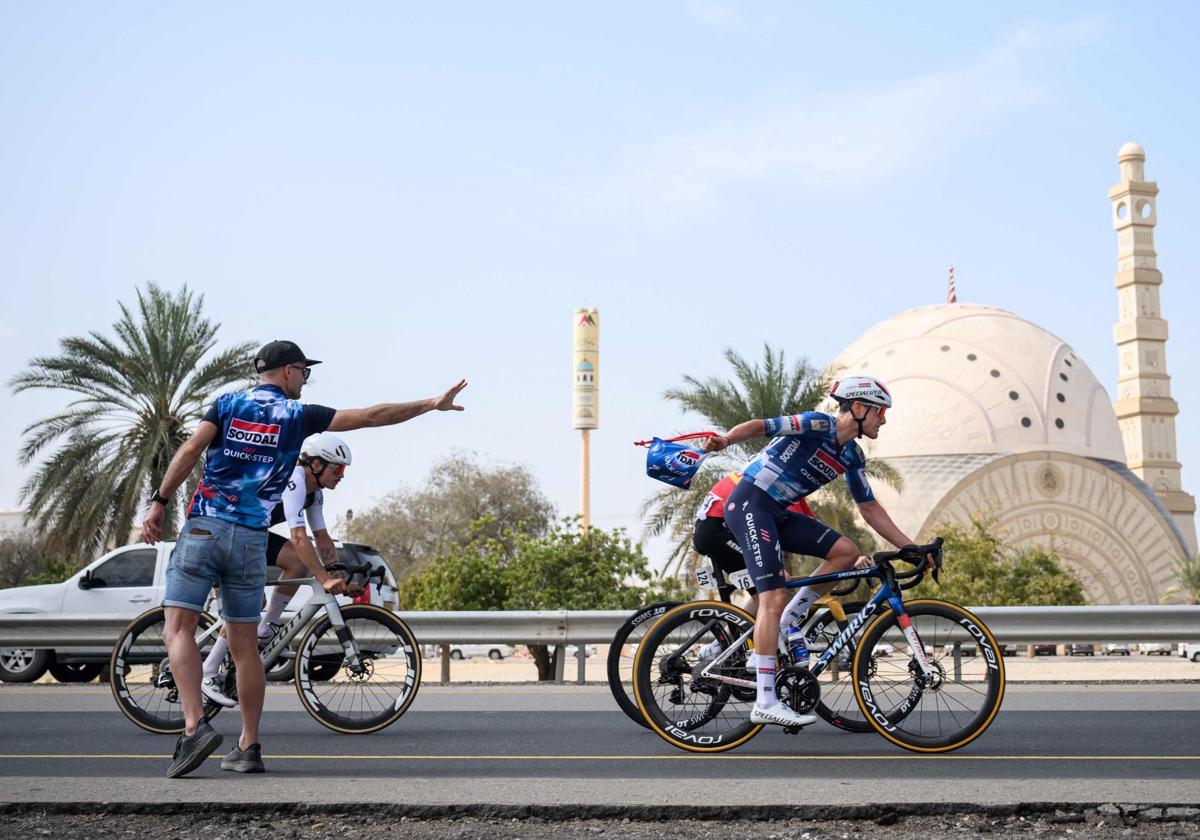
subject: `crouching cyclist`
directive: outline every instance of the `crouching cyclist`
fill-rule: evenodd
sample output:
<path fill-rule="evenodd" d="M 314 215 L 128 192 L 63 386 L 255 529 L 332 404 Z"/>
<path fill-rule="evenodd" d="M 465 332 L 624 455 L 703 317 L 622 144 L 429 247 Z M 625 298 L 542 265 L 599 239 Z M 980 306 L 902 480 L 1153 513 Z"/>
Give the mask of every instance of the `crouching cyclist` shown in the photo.
<path fill-rule="evenodd" d="M 757 696 L 751 719 L 753 723 L 803 726 L 816 722 L 816 715 L 799 714 L 775 697 L 777 643 L 782 629 L 798 624 L 811 604 L 834 584 L 802 588 L 789 601 L 783 562 L 784 551 L 824 558 L 812 576 L 830 574 L 870 563 L 851 540 L 812 517 L 788 511 L 788 507 L 833 480 L 844 475 L 864 521 L 884 539 L 913 552 L 909 560 L 920 561 L 911 540 L 896 525 L 874 497 L 866 476 L 866 461 L 856 438 L 877 439 L 893 400 L 883 383 L 870 376 L 851 376 L 835 382 L 830 394 L 839 407 L 835 416 L 814 412 L 776 418 L 748 420 L 707 441 L 707 451 L 720 451 L 729 445 L 765 435 L 774 438 L 744 469 L 744 478 L 734 487 L 726 504 L 725 521 L 738 543 L 761 599 L 754 634 Z"/>
<path fill-rule="evenodd" d="M 271 526 L 286 522 L 290 530 L 290 540 L 268 531 L 267 563 L 281 569 L 280 581 L 313 576 L 329 594 L 343 594 L 348 588 L 343 580 L 328 573 L 324 567 L 337 559 L 336 549 L 323 517 L 323 492 L 338 487 L 351 461 L 351 449 L 342 438 L 328 431 L 308 437 L 303 443 L 299 458 L 279 501 L 272 510 Z M 202 694 L 212 701 L 226 707 L 236 706 L 237 702 L 226 694 L 220 672 L 228 650 L 228 643 L 223 635 L 218 638 L 203 665 Z M 299 586 L 276 585 L 271 587 L 266 609 L 257 631 L 260 647 L 273 637 L 280 623 L 284 609 Z M 316 543 L 315 551 L 305 526 L 305 519 Z"/>

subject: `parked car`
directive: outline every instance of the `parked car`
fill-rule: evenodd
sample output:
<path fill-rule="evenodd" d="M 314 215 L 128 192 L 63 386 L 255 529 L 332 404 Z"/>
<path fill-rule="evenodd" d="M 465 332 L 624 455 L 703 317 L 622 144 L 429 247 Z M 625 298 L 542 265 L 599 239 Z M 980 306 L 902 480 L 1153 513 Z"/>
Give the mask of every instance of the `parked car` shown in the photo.
<path fill-rule="evenodd" d="M 1013 644 L 1002 644 L 1002 656 L 1007 657 L 1015 656 L 1021 651 L 1024 646 L 1020 646 Z"/>
<path fill-rule="evenodd" d="M 503 644 L 482 645 L 478 644 L 468 644 L 466 645 L 451 645 L 450 650 L 450 658 L 456 660 L 479 656 L 485 656 L 494 661 L 499 661 L 514 655 L 516 649 L 512 646 Z"/>
<path fill-rule="evenodd" d="M 1194 642 L 1190 643 L 1182 643 L 1180 646 L 1180 655 L 1191 660 L 1193 662 L 1200 663 L 1200 642 Z"/>
<path fill-rule="evenodd" d="M 1170 643 L 1142 643 L 1138 646 L 1141 652 L 1145 655 L 1170 655 L 1174 650 L 1174 645 Z"/>
<path fill-rule="evenodd" d="M 1095 656 L 1095 645 L 1091 643 L 1072 643 L 1067 646 L 1066 654 L 1070 656 L 1082 655 L 1083 656 Z"/>
<path fill-rule="evenodd" d="M 1057 655 L 1057 644 L 1038 643 L 1031 646 L 1033 656 L 1053 656 Z"/>
<path fill-rule="evenodd" d="M 578 649 L 576 645 L 567 645 L 565 652 L 568 657 L 576 657 Z M 591 657 L 596 655 L 596 647 L 593 645 L 585 645 L 585 657 Z"/>
<path fill-rule="evenodd" d="M 1127 643 L 1108 643 L 1104 645 L 1103 651 L 1105 655 L 1118 655 L 1131 656 L 1131 646 Z"/>
<path fill-rule="evenodd" d="M 148 609 L 161 603 L 165 589 L 165 571 L 175 542 L 164 541 L 152 546 L 142 543 L 120 547 L 102 556 L 61 583 L 0 589 L 0 614 L 103 615 L 132 619 Z M 48 671 L 62 682 L 86 682 L 100 674 L 108 664 L 111 647 L 90 648 L 74 647 L 54 650 L 0 649 L 0 682 L 33 682 Z M 368 546 L 354 543 L 335 543 L 341 558 L 384 567 L 383 585 L 373 585 L 357 600 L 376 604 L 395 610 L 399 606 L 397 582 L 378 552 Z M 297 610 L 312 596 L 308 587 L 301 587 L 289 606 L 289 613 Z M 342 603 L 352 603 L 350 598 L 340 598 Z"/>

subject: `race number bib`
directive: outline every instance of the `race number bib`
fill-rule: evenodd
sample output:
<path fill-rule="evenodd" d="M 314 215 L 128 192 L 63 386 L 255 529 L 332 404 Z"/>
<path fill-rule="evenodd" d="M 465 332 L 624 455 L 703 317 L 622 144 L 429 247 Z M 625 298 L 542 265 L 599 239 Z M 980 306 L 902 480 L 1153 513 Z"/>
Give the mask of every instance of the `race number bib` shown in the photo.
<path fill-rule="evenodd" d="M 736 587 L 743 590 L 748 590 L 753 587 L 753 582 L 750 574 L 745 568 L 729 575 L 730 582 Z"/>
<path fill-rule="evenodd" d="M 698 585 L 702 588 L 709 589 L 713 589 L 717 588 L 717 582 L 711 562 L 708 558 L 703 558 L 694 571 Z"/>

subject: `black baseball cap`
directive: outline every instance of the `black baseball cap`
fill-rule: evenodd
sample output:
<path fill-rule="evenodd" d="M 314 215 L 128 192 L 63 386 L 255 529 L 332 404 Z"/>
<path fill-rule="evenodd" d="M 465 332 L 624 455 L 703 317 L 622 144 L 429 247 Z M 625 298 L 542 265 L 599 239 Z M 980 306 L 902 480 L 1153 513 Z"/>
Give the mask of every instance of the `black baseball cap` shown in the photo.
<path fill-rule="evenodd" d="M 264 345 L 256 354 L 254 362 L 256 371 L 260 373 L 288 365 L 304 363 L 307 368 L 321 363 L 320 361 L 307 358 L 298 345 L 293 342 L 285 340 L 275 340 Z"/>

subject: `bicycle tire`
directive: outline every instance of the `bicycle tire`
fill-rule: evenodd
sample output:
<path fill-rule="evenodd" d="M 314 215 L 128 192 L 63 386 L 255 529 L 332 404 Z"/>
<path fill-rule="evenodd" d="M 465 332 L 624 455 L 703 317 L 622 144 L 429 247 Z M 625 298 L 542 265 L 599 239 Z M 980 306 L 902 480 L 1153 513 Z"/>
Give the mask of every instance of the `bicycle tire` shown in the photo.
<path fill-rule="evenodd" d="M 421 659 L 417 642 L 407 624 L 392 612 L 377 606 L 359 604 L 342 607 L 340 612 L 367 665 L 360 675 L 347 668 L 343 649 L 328 615 L 323 614 L 308 626 L 297 647 L 295 686 L 302 704 L 308 713 L 325 727 L 342 734 L 369 734 L 391 725 L 407 711 L 418 691 L 421 679 Z M 330 703 L 340 697 L 350 700 L 345 706 L 331 707 Z M 369 695 L 364 686 L 380 674 Z M 357 695 L 347 686 L 358 685 Z"/>
<path fill-rule="evenodd" d="M 160 606 L 144 612 L 127 625 L 116 641 L 110 659 L 110 688 L 119 710 L 133 723 L 144 730 L 157 734 L 178 734 L 185 730 L 185 720 L 173 681 L 161 686 L 156 685 L 162 663 L 168 660 L 162 634 L 165 624 L 165 609 Z M 217 621 L 212 615 L 203 612 L 199 614 L 197 632 L 203 632 Z M 210 720 L 223 708 L 204 698 L 204 718 Z"/>
<path fill-rule="evenodd" d="M 736 639 L 753 625 L 753 618 L 742 609 L 720 601 L 699 601 L 679 605 L 667 611 L 646 634 L 635 658 L 635 699 L 650 729 L 672 745 L 687 751 L 706 753 L 723 752 L 745 743 L 762 729 L 761 725 L 750 723 L 749 712 L 754 700 L 754 689 L 693 677 L 695 650 L 704 638 Z M 683 693 L 686 687 L 693 695 L 703 695 L 699 702 L 701 724 L 680 725 L 679 721 L 687 718 L 686 706 L 674 699 L 687 700 Z M 729 675 L 754 682 L 744 660 L 744 653 L 738 652 L 742 659 L 734 659 L 724 668 Z M 675 686 L 670 691 L 660 695 L 655 686 Z M 693 679 L 685 688 L 683 681 L 685 674 Z M 672 708 L 663 708 L 664 697 Z"/>
<path fill-rule="evenodd" d="M 863 633 L 854 660 L 854 690 L 862 712 L 878 733 L 895 745 L 918 753 L 945 753 L 964 747 L 980 736 L 993 721 L 1002 704 L 1005 687 L 1005 670 L 1000 648 L 990 630 L 976 616 L 957 604 L 935 599 L 922 599 L 903 603 L 904 610 L 936 675 L 932 680 L 924 677 L 909 642 L 899 629 L 899 619 L 890 609 L 874 619 Z M 959 641 L 973 641 L 979 649 L 967 680 L 963 679 L 961 656 L 950 680 L 946 680 L 945 651 Z M 888 633 L 898 652 L 901 647 L 909 651 L 908 662 L 887 663 L 872 653 Z M 894 705 L 904 711 L 901 718 L 881 711 L 881 706 Z M 938 725 L 936 734 L 926 734 L 926 722 L 931 730 Z M 943 656 L 936 654 L 940 645 Z"/>
<path fill-rule="evenodd" d="M 647 605 L 634 612 L 621 626 L 612 639 L 607 660 L 607 677 L 610 690 L 619 707 L 632 720 L 641 726 L 649 728 L 634 698 L 633 668 L 637 647 L 649 629 L 665 612 L 680 602 L 663 601 Z"/>

